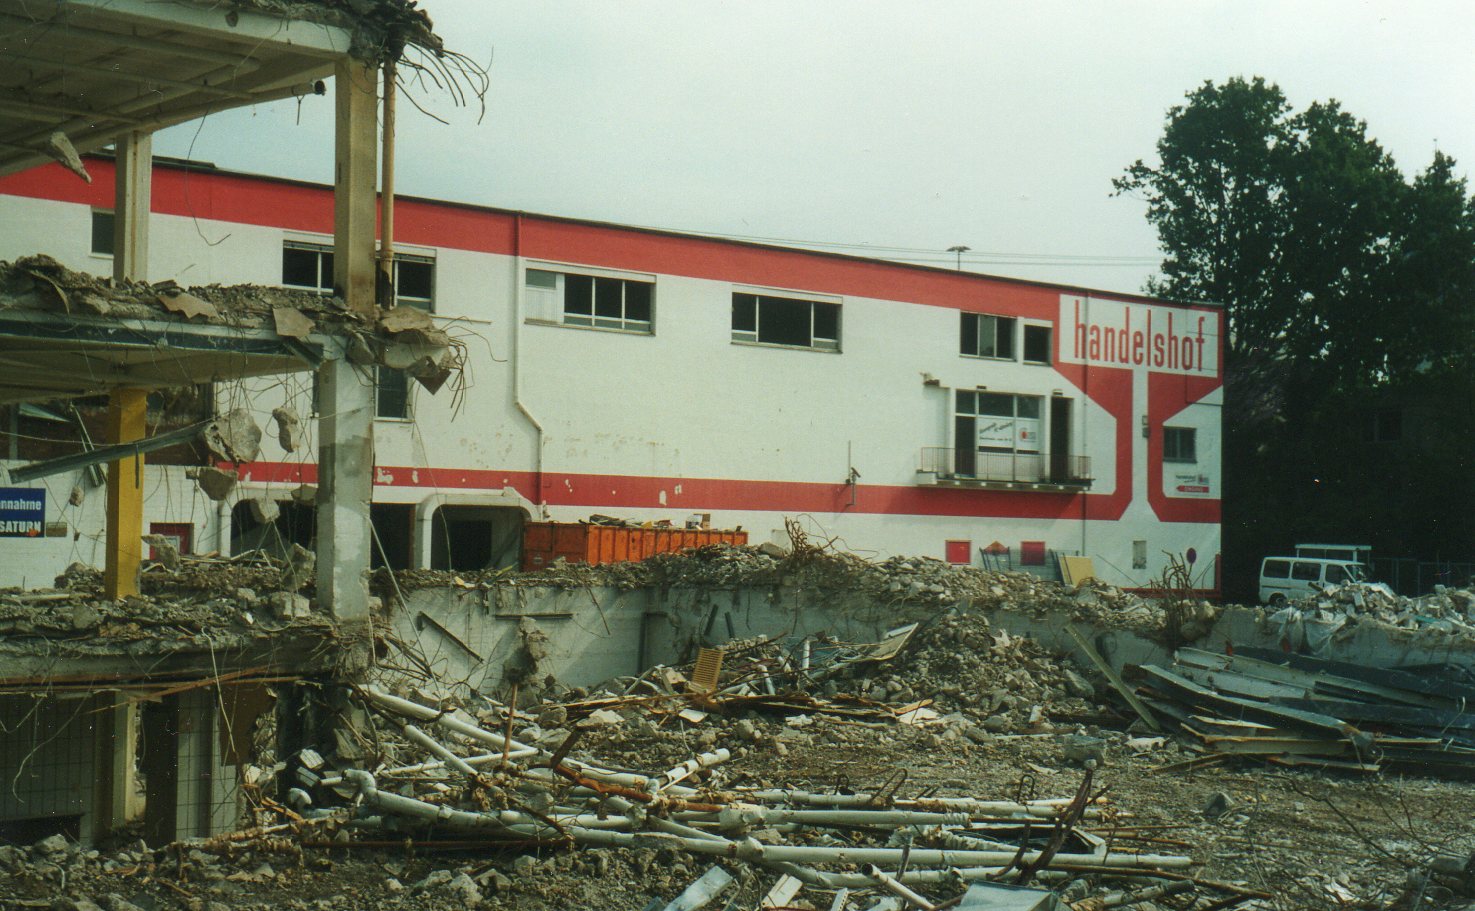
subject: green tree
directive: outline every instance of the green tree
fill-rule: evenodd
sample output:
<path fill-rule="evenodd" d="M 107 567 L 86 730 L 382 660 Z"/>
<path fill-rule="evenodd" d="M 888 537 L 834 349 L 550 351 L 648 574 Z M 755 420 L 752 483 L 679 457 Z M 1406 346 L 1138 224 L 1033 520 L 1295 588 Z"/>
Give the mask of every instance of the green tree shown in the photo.
<path fill-rule="evenodd" d="M 1154 165 L 1138 160 L 1114 184 L 1117 193 L 1143 197 L 1163 251 L 1161 274 L 1148 282 L 1147 292 L 1178 300 L 1223 304 L 1227 326 L 1224 462 L 1225 577 L 1228 589 L 1253 578 L 1259 558 L 1307 536 L 1367 541 L 1386 554 L 1475 556 L 1475 525 L 1468 517 L 1475 439 L 1466 418 L 1475 411 L 1475 388 L 1468 379 L 1475 364 L 1475 203 L 1453 160 L 1441 154 L 1409 181 L 1360 121 L 1331 100 L 1294 112 L 1277 86 L 1258 78 L 1203 83 L 1169 111 Z M 1391 446 L 1365 436 L 1368 419 L 1389 408 L 1409 414 L 1412 437 Z"/>
<path fill-rule="evenodd" d="M 1188 103 L 1170 108 L 1164 133 L 1157 145 L 1159 164 L 1153 167 L 1138 159 L 1114 185 L 1117 192 L 1144 196 L 1148 205 L 1147 218 L 1157 228 L 1164 257 L 1160 276 L 1148 281 L 1147 292 L 1176 300 L 1220 303 L 1227 307 L 1229 340 L 1234 353 L 1255 350 L 1274 336 L 1281 321 L 1274 313 L 1280 243 L 1286 232 L 1282 160 L 1292 140 L 1289 119 L 1291 109 L 1279 88 L 1257 77 L 1252 82 L 1233 78 L 1220 87 L 1208 82 L 1188 94 Z"/>

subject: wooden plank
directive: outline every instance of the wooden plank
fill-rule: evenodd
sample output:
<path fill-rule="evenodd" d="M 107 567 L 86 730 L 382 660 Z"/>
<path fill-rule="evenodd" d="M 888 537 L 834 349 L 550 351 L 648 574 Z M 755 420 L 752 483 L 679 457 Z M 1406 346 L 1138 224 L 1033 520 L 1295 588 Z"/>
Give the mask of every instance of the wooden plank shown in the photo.
<path fill-rule="evenodd" d="M 1116 672 L 1072 624 L 1067 623 L 1064 628 L 1077 645 L 1094 665 L 1105 675 L 1111 684 L 1153 732 L 1161 732 L 1162 728 L 1149 710 L 1137 697 Z"/>

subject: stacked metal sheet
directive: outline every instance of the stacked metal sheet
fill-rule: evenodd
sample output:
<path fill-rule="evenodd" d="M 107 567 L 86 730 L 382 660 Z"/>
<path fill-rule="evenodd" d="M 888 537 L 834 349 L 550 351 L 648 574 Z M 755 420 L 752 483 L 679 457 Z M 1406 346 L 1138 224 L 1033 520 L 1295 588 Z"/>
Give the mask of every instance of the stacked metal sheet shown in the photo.
<path fill-rule="evenodd" d="M 1475 688 L 1466 669 L 1441 665 L 1378 668 L 1256 648 L 1236 648 L 1231 655 L 1186 648 L 1178 650 L 1171 670 L 1152 665 L 1141 666 L 1138 695 L 1156 716 L 1179 729 L 1191 746 L 1207 754 L 1254 755 L 1280 765 L 1317 767 L 1367 773 L 1388 770 L 1475 780 Z"/>

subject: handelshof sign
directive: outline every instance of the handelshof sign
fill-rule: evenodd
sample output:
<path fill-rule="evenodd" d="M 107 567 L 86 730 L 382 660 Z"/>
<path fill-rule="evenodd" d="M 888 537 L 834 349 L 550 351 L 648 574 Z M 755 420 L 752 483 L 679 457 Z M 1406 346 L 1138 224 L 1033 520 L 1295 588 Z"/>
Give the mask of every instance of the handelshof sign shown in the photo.
<path fill-rule="evenodd" d="M 1060 360 L 1066 362 L 1145 370 L 1153 372 L 1206 376 L 1217 376 L 1218 365 L 1220 313 L 1211 311 L 1129 303 L 1105 299 L 1068 296 L 1061 297 L 1061 329 Z"/>
<path fill-rule="evenodd" d="M 44 488 L 0 488 L 0 537 L 41 537 L 45 530 L 45 502 L 46 492 Z"/>

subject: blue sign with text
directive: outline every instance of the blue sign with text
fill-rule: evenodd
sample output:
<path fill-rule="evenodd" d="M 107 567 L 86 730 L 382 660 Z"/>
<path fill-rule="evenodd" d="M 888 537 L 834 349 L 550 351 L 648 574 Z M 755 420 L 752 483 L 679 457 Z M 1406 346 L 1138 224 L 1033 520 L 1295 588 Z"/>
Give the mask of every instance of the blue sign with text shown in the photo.
<path fill-rule="evenodd" d="M 45 527 L 45 506 L 46 490 L 42 488 L 14 488 L 0 487 L 0 537 L 42 537 Z"/>

